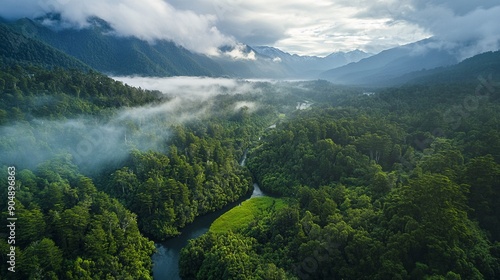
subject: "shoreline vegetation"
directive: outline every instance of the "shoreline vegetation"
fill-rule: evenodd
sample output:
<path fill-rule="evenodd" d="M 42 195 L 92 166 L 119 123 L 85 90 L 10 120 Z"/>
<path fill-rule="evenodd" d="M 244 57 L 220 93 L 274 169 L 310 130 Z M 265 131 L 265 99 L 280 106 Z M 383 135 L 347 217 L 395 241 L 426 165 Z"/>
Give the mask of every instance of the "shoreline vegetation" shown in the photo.
<path fill-rule="evenodd" d="M 236 232 L 245 228 L 254 220 L 262 216 L 273 212 L 282 208 L 286 205 L 286 202 L 282 199 L 264 196 L 262 197 L 254 197 L 242 202 L 240 205 L 236 206 L 215 220 L 210 227 L 209 231 L 216 233 L 220 233 L 230 231 Z"/>
<path fill-rule="evenodd" d="M 396 276 L 402 279 L 496 279 L 500 273 L 500 174 L 499 89 L 493 75 L 476 81 L 428 83 L 391 88 L 367 89 L 338 86 L 325 81 L 273 82 L 234 80 L 211 80 L 206 84 L 178 84 L 167 93 L 136 88 L 113 80 L 97 72 L 15 65 L 0 67 L 0 147 L 1 157 L 0 184 L 8 185 L 8 166 L 16 166 L 16 274 L 7 274 L 7 261 L 0 265 L 2 278 L 17 279 L 41 278 L 45 279 L 118 278 L 151 279 L 153 246 L 150 239 L 163 240 L 175 236 L 198 216 L 215 211 L 247 194 L 256 182 L 264 193 L 281 198 L 266 197 L 250 200 L 215 224 L 212 231 L 192 241 L 181 253 L 180 270 L 183 279 L 228 279 L 242 277 L 257 279 L 386 279 Z M 7 200 L 0 200 L 3 220 L 8 216 Z M 5 239 L 0 239 L 0 250 L 12 249 Z M 310 107 L 297 110 L 297 104 L 311 101 Z M 238 162 L 248 149 L 248 158 L 242 167 Z M 0 195 L 8 198 L 8 189 L 3 188 Z M 0 233 L 8 236 L 7 227 L 2 227 Z"/>

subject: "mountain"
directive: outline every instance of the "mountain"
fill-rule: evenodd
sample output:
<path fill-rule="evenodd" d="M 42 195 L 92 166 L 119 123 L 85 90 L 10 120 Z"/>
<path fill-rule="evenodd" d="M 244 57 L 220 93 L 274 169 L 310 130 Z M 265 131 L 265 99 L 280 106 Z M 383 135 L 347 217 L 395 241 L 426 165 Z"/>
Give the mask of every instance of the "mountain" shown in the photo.
<path fill-rule="evenodd" d="M 44 43 L 34 39 L 29 38 L 22 34 L 15 31 L 7 25 L 0 23 L 0 65 L 14 65 L 18 64 L 23 65 L 30 65 L 34 64 L 46 67 L 58 67 L 85 70 L 91 69 L 91 67 L 76 59 Z"/>
<path fill-rule="evenodd" d="M 350 52 L 339 52 L 333 53 L 325 57 L 309 56 L 302 56 L 288 53 L 276 48 L 267 46 L 252 46 L 252 49 L 256 51 L 257 53 L 267 57 L 274 62 L 283 64 L 287 68 L 292 69 L 293 75 L 307 77 L 313 77 L 326 70 L 339 67 L 348 64 L 352 62 L 356 62 L 364 58 L 371 56 L 372 55 L 359 50 L 355 50 Z"/>
<path fill-rule="evenodd" d="M 226 71 L 228 76 L 243 78 L 276 78 L 274 79 L 289 78 L 295 75 L 295 71 L 287 65 L 278 62 L 265 55 L 260 53 L 252 47 L 245 45 L 238 46 L 240 47 L 228 46 L 220 48 L 221 53 L 225 54 L 218 57 L 212 57 L 212 59 L 218 63 Z"/>
<path fill-rule="evenodd" d="M 396 78 L 411 72 L 456 64 L 458 60 L 452 51 L 433 48 L 432 45 L 435 41 L 431 38 L 406 45 L 386 50 L 378 54 L 347 65 L 326 71 L 320 74 L 319 78 L 328 80 L 338 84 L 383 85 L 388 81 Z"/>
<path fill-rule="evenodd" d="M 180 75 L 216 76 L 225 74 L 221 66 L 206 56 L 194 53 L 169 41 L 162 40 L 151 43 L 132 37 L 121 37 L 110 35 L 112 29 L 106 22 L 97 18 L 92 18 L 90 28 L 78 29 L 62 29 L 50 28 L 40 23 L 42 19 L 37 20 L 23 19 L 8 23 L 13 29 L 30 37 L 41 41 L 77 58 L 99 71 L 112 75 L 174 76 Z"/>
<path fill-rule="evenodd" d="M 436 69 L 418 71 L 406 74 L 391 81 L 392 85 L 407 84 L 421 84 L 444 83 L 469 82 L 477 82 L 479 77 L 487 78 L 492 77 L 497 78 L 500 74 L 500 51 L 482 53 L 464 60 L 456 65 L 434 68 Z"/>
<path fill-rule="evenodd" d="M 60 54 L 65 53 L 66 58 L 73 57 L 96 70 L 111 75 L 170 76 L 227 76 L 245 78 L 314 78 L 323 71 L 357 61 L 370 55 L 358 50 L 346 53 L 334 53 L 326 57 L 306 56 L 293 55 L 272 47 L 262 46 L 251 47 L 246 45 L 220 47 L 222 55 L 215 57 L 194 53 L 170 41 L 160 40 L 150 43 L 134 37 L 122 37 L 113 35 L 114 31 L 108 23 L 98 18 L 89 18 L 89 27 L 78 29 L 61 28 L 62 23 L 58 24 L 60 17 L 56 14 L 50 14 L 34 20 L 26 18 L 11 22 L 4 21 L 4 27 L 14 31 L 31 42 L 37 42 L 45 47 L 51 47 L 57 49 Z M 43 22 L 52 22 L 49 26 Z M 28 50 L 27 55 L 34 52 Z M 6 39 L 4 44 L 11 41 Z M 30 61 L 29 57 L 24 60 Z"/>

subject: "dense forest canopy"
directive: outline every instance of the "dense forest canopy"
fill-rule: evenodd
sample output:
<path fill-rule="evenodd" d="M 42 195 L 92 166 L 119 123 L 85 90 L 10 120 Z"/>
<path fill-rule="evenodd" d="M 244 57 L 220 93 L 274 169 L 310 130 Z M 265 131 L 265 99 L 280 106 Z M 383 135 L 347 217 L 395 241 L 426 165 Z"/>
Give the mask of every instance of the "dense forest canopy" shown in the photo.
<path fill-rule="evenodd" d="M 267 196 L 247 200 L 182 249 L 178 265 L 181 279 L 447 279 L 500 279 L 500 51 L 488 52 L 458 62 L 458 58 L 494 48 L 498 38 L 492 19 L 481 22 L 477 30 L 458 30 L 450 38 L 464 33 L 467 41 L 442 44 L 438 35 L 416 43 L 386 50 L 369 58 L 324 72 L 307 67 L 320 57 L 293 55 L 265 47 L 268 51 L 280 52 L 286 56 L 268 56 L 239 42 L 241 35 L 225 39 L 207 55 L 183 47 L 169 36 L 147 39 L 147 34 L 117 32 L 117 25 L 85 12 L 77 29 L 55 5 L 50 6 L 51 13 L 35 19 L 0 20 L 0 220 L 0 279 L 152 279 L 152 258 L 157 244 L 180 235 L 198 217 L 216 211 L 249 196 L 256 184 Z M 201 15 L 166 3 L 141 6 L 173 11 L 172 17 L 180 23 L 162 26 L 210 47 L 212 36 L 229 31 L 215 27 L 229 19 L 228 9 L 214 6 L 218 15 Z M 489 19 L 496 11 L 484 6 L 460 15 L 451 9 L 449 18 L 472 27 L 473 17 Z M 321 77 L 358 86 L 339 86 L 323 80 L 289 81 L 229 79 L 223 75 L 242 77 Z M 437 10 L 430 4 L 425 6 L 437 16 L 448 9 L 446 3 Z M 156 28 L 165 23 L 159 20 L 135 26 Z M 434 27 L 414 23 L 432 34 Z M 279 28 L 260 39 L 276 37 Z M 6 4 L 3 16 L 15 5 Z M 284 61 L 287 57 L 297 59 L 297 64 Z M 132 16 L 118 17 L 132 23 Z M 186 21 L 192 29 L 179 28 Z M 127 11 L 127 4 L 116 10 Z M 170 79 L 150 77 L 178 76 Z"/>
<path fill-rule="evenodd" d="M 296 200 L 286 209 L 258 217 L 245 228 L 232 232 L 207 234 L 192 242 L 183 250 L 180 263 L 182 279 L 482 279 L 496 279 L 500 274 L 499 212 L 498 201 L 500 194 L 499 89 L 490 77 L 489 86 L 484 85 L 484 77 L 472 82 L 409 86 L 341 96 L 313 93 L 311 98 L 324 101 L 308 110 L 298 112 L 266 133 L 249 154 L 248 166 L 263 191 Z M 246 258 L 229 259 L 224 252 L 237 252 Z"/>
<path fill-rule="evenodd" d="M 244 153 L 267 127 L 278 120 L 280 115 L 293 111 L 302 97 L 287 94 L 288 83 L 276 87 L 266 82 L 235 82 L 240 93 L 232 93 L 233 88 L 218 86 L 208 98 L 187 98 L 134 88 L 95 72 L 19 65 L 3 67 L 0 72 L 1 90 L 1 111 L 0 144 L 2 172 L 1 184 L 8 185 L 8 167 L 15 167 L 16 193 L 15 200 L 18 222 L 16 250 L 17 262 L 15 279 L 41 278 L 46 279 L 151 279 L 151 257 L 155 247 L 148 238 L 159 241 L 178 235 L 185 225 L 192 222 L 195 217 L 216 210 L 242 197 L 250 191 L 253 179 L 247 168 L 240 166 L 238 162 Z M 9 216 L 5 199 L 1 204 L 3 219 Z M 7 273 L 7 257 L 3 254 L 2 277 Z M 2 251 L 11 245 L 4 238 L 1 242 Z M 9 191 L 6 187 L 1 193 L 6 197 Z M 2 234 L 9 234 L 4 227 Z"/>
<path fill-rule="evenodd" d="M 494 279 L 500 275 L 500 206 L 500 160 L 499 93 L 496 72 L 460 82 L 407 85 L 398 88 L 372 89 L 341 87 L 323 81 L 275 82 L 239 80 L 197 88 L 194 95 L 179 86 L 169 93 L 135 88 L 89 69 L 83 70 L 16 64 L 0 67 L 0 184 L 8 186 L 9 166 L 15 166 L 16 194 L 16 274 L 8 274 L 7 255 L 1 255 L 1 277 L 12 279 L 151 279 L 151 256 L 155 250 L 153 243 L 176 236 L 198 216 L 217 210 L 249 193 L 255 181 L 266 193 L 284 198 L 287 204 L 272 211 L 259 212 L 249 224 L 232 231 L 211 232 L 193 241 L 183 250 L 180 265 L 182 279 Z M 0 200 L 2 219 L 8 218 L 7 200 Z M 246 150 L 248 154 L 247 166 L 241 166 L 239 162 Z M 11 248 L 3 237 L 0 242 L 3 253 Z M 8 197 L 8 188 L 2 188 L 1 197 Z M 9 228 L 1 228 L 0 233 L 7 237 Z"/>

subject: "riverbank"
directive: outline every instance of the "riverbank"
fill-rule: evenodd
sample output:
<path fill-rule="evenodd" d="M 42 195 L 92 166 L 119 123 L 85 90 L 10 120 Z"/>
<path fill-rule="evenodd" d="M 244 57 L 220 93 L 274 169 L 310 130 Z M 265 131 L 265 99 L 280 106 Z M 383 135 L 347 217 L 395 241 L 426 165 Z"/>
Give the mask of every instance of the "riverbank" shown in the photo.
<path fill-rule="evenodd" d="M 239 205 L 226 212 L 215 220 L 210 227 L 209 231 L 217 233 L 219 232 L 236 231 L 244 228 L 257 217 L 260 213 L 278 210 L 286 205 L 283 199 L 264 196 L 252 198 L 243 202 Z"/>
<path fill-rule="evenodd" d="M 239 205 L 250 198 L 250 194 L 237 201 L 229 204 L 219 210 L 196 218 L 194 222 L 183 228 L 181 235 L 170 239 L 164 242 L 156 244 L 157 252 L 152 256 L 153 262 L 153 279 L 164 280 L 180 280 L 179 271 L 179 261 L 181 249 L 187 245 L 189 240 L 197 238 L 206 233 L 209 229 L 212 223 L 219 217 L 233 208 Z"/>

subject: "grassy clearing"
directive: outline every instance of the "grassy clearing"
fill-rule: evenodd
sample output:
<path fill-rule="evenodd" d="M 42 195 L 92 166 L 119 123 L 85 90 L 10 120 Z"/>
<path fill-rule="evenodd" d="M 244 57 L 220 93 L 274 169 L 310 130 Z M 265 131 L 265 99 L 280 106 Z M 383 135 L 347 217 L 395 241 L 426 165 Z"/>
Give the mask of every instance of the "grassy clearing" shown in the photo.
<path fill-rule="evenodd" d="M 241 229 L 245 227 L 257 216 L 262 212 L 267 212 L 273 207 L 275 209 L 279 209 L 285 206 L 285 202 L 283 199 L 268 197 L 256 197 L 245 201 L 240 205 L 235 207 L 229 211 L 225 213 L 213 222 L 210 228 L 210 231 L 215 232 L 225 232 L 229 230 L 235 231 Z"/>

